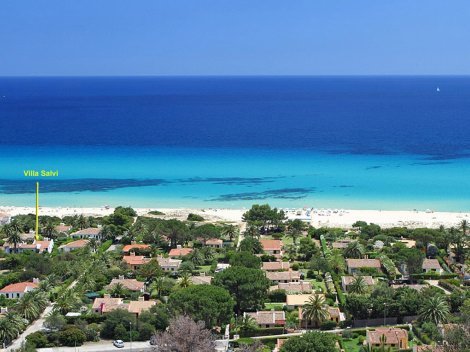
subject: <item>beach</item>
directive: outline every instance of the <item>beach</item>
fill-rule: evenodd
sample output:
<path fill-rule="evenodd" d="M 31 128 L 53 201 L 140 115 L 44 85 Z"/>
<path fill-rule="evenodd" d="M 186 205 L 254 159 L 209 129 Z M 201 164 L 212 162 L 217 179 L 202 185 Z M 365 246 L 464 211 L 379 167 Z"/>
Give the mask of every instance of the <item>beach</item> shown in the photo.
<path fill-rule="evenodd" d="M 470 218 L 470 213 L 464 212 L 434 212 L 430 210 L 404 210 L 400 211 L 370 210 L 312 210 L 307 217 L 307 210 L 291 208 L 285 211 L 289 219 L 301 219 L 307 222 L 315 228 L 324 227 L 337 227 L 346 229 L 351 228 L 353 223 L 357 221 L 363 221 L 376 224 L 384 228 L 397 227 L 418 228 L 422 227 L 435 228 L 442 226 L 448 228 L 453 226 L 457 227 L 462 220 Z M 189 213 L 201 215 L 208 222 L 222 222 L 241 223 L 243 214 L 248 209 L 201 208 L 135 208 L 138 215 L 169 219 L 174 218 L 185 221 Z M 100 207 L 88 208 L 66 207 L 40 207 L 40 215 L 55 216 L 60 217 L 78 215 L 101 217 L 111 214 L 115 209 L 111 208 Z M 21 214 L 35 213 L 35 207 L 15 207 L 1 206 L 0 213 L 11 217 Z M 152 215 L 148 212 L 159 210 L 166 215 Z"/>

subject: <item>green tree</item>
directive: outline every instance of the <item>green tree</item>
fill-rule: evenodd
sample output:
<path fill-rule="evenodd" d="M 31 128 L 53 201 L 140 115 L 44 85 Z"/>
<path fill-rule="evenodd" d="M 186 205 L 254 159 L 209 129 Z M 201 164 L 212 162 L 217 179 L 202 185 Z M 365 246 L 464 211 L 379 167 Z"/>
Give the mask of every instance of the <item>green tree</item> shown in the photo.
<path fill-rule="evenodd" d="M 15 254 L 16 252 L 17 254 L 17 248 L 18 244 L 22 242 L 20 234 L 20 232 L 18 224 L 14 221 L 13 221 L 9 224 L 7 224 L 3 226 L 2 230 L 6 237 L 6 241 L 11 244 L 13 244 Z"/>
<path fill-rule="evenodd" d="M 135 319 L 135 315 L 123 309 L 116 309 L 106 314 L 106 318 L 102 325 L 101 337 L 111 339 L 126 339 L 127 333 L 123 334 L 120 332 L 116 335 L 116 330 L 120 324 L 124 327 L 124 332 L 130 326 L 135 326 L 136 321 Z"/>
<path fill-rule="evenodd" d="M 260 309 L 263 305 L 267 297 L 267 292 L 270 286 L 270 281 L 266 278 L 265 274 L 262 270 L 243 267 L 231 267 L 221 272 L 216 274 L 213 281 L 214 285 L 222 287 L 228 290 L 234 298 L 236 302 L 236 310 L 239 315 L 243 311 L 247 311 Z"/>
<path fill-rule="evenodd" d="M 302 235 L 302 231 L 306 230 L 306 225 L 303 221 L 299 219 L 294 219 L 296 220 L 288 221 L 287 224 L 288 229 L 287 234 L 293 239 L 293 243 L 296 244 L 297 243 L 297 239 Z"/>
<path fill-rule="evenodd" d="M 232 224 L 227 224 L 226 226 L 225 224 L 222 230 L 222 234 L 227 237 L 231 242 L 237 236 L 239 232 L 238 227 Z"/>
<path fill-rule="evenodd" d="M 291 337 L 285 342 L 281 348 L 280 352 L 336 352 L 337 350 L 335 346 L 336 339 L 332 334 L 316 332 L 310 332 L 301 336 Z"/>
<path fill-rule="evenodd" d="M 156 258 L 152 258 L 149 262 L 141 266 L 138 271 L 138 275 L 143 277 L 147 281 L 149 281 L 154 278 L 159 277 L 163 275 L 163 271 L 160 266 Z"/>
<path fill-rule="evenodd" d="M 71 347 L 77 346 L 81 346 L 86 340 L 86 336 L 84 332 L 80 329 L 76 327 L 70 327 L 65 330 L 59 333 L 59 340 L 61 343 L 63 345 Z"/>
<path fill-rule="evenodd" d="M 241 266 L 249 268 L 260 269 L 261 265 L 261 259 L 250 252 L 242 251 L 240 252 L 234 252 L 231 256 L 229 262 L 231 266 Z"/>
<path fill-rule="evenodd" d="M 195 321 L 205 321 L 206 327 L 211 328 L 217 325 L 228 323 L 233 312 L 234 302 L 228 291 L 221 287 L 209 285 L 194 285 L 181 289 L 174 292 L 170 295 L 168 303 L 172 310 L 177 314 L 182 314 L 191 316 Z"/>

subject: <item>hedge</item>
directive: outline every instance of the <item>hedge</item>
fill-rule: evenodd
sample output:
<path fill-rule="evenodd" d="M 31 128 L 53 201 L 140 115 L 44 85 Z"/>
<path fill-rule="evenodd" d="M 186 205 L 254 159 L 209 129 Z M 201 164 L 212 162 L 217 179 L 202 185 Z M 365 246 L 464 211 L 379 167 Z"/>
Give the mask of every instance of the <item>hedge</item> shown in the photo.
<path fill-rule="evenodd" d="M 276 335 L 280 335 L 285 333 L 285 331 L 284 327 L 273 327 L 271 328 L 259 328 L 255 330 L 246 332 L 243 335 L 243 337 L 252 337 L 263 336 Z"/>
<path fill-rule="evenodd" d="M 435 273 L 425 273 L 423 274 L 413 274 L 410 276 L 414 279 L 434 280 L 444 279 L 448 279 L 458 277 L 458 274 L 452 274 L 448 273 L 440 275 Z"/>

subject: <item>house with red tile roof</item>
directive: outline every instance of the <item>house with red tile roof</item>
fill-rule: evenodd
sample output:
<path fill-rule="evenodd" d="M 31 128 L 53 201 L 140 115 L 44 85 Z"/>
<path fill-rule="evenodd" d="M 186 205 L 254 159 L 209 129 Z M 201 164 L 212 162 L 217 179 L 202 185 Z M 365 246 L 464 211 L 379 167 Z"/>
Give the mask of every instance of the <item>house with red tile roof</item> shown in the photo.
<path fill-rule="evenodd" d="M 338 307 L 327 306 L 326 309 L 328 317 L 327 319 L 334 322 L 338 325 L 341 321 L 345 320 L 345 317 Z M 302 307 L 299 307 L 298 317 L 300 326 L 303 327 L 307 326 L 308 327 L 314 327 L 311 321 L 307 321 L 303 318 Z"/>
<path fill-rule="evenodd" d="M 85 247 L 89 244 L 89 240 L 85 239 L 80 239 L 60 246 L 59 249 L 59 251 L 64 252 L 70 252 L 74 250 L 80 249 Z"/>
<path fill-rule="evenodd" d="M 286 271 L 290 269 L 290 263 L 288 262 L 276 261 L 274 262 L 263 262 L 262 265 L 262 270 L 267 271 Z"/>
<path fill-rule="evenodd" d="M 116 309 L 126 309 L 127 311 L 128 306 L 124 302 L 122 298 L 116 298 L 112 297 L 108 294 L 105 294 L 103 298 L 95 298 L 92 307 L 93 312 L 100 314 L 104 314 L 112 311 Z"/>
<path fill-rule="evenodd" d="M 134 314 L 138 317 L 142 312 L 150 310 L 155 304 L 156 306 L 156 301 L 152 300 L 145 301 L 143 297 L 140 297 L 138 301 L 130 301 L 128 307 L 128 311 L 133 314 Z"/>
<path fill-rule="evenodd" d="M 169 253 L 169 257 L 172 258 L 176 258 L 183 257 L 191 253 L 194 250 L 191 248 L 184 248 L 180 246 L 177 246 L 177 248 L 171 249 Z"/>
<path fill-rule="evenodd" d="M 422 269 L 424 273 L 435 273 L 440 274 L 444 273 L 444 271 L 440 265 L 439 261 L 436 259 L 426 259 L 428 258 L 424 259 L 422 265 Z"/>
<path fill-rule="evenodd" d="M 33 282 L 23 282 L 11 284 L 6 286 L 0 290 L 0 295 L 2 295 L 10 299 L 18 299 L 22 297 L 28 292 L 32 291 L 38 288 L 39 286 L 39 280 L 37 279 L 33 279 Z"/>
<path fill-rule="evenodd" d="M 17 244 L 16 253 L 23 253 L 29 251 L 40 253 L 45 253 L 43 252 L 51 253 L 53 249 L 54 244 L 54 240 L 34 240 L 32 244 L 25 243 L 21 243 Z M 14 245 L 6 242 L 3 246 L 4 251 L 9 254 L 15 252 Z"/>
<path fill-rule="evenodd" d="M 282 290 L 286 291 L 287 294 L 304 293 L 312 293 L 313 288 L 312 287 L 311 283 L 307 281 L 300 281 L 300 282 L 278 283 L 277 285 L 273 286 L 270 287 L 270 291 L 277 290 Z"/>
<path fill-rule="evenodd" d="M 102 239 L 101 228 L 93 228 L 92 227 L 84 229 L 74 232 L 69 235 L 74 238 L 87 239 L 93 239 L 100 240 Z"/>
<path fill-rule="evenodd" d="M 341 282 L 342 288 L 344 292 L 348 292 L 348 287 L 356 280 L 356 276 L 342 276 L 341 278 Z M 362 276 L 363 279 L 365 284 L 369 287 L 376 285 L 376 280 L 371 276 Z"/>
<path fill-rule="evenodd" d="M 286 321 L 285 312 L 283 311 L 278 311 L 272 310 L 270 311 L 244 312 L 244 316 L 248 316 L 254 319 L 260 328 L 266 328 L 278 326 L 284 326 Z"/>
<path fill-rule="evenodd" d="M 56 226 L 55 225 L 54 229 L 57 233 L 62 234 L 67 234 L 72 228 L 72 226 L 63 224 L 61 224 Z"/>
<path fill-rule="evenodd" d="M 222 248 L 223 246 L 223 241 L 222 239 L 212 238 L 204 241 L 204 245 L 208 247 L 215 248 Z"/>
<path fill-rule="evenodd" d="M 264 251 L 268 254 L 273 255 L 281 255 L 282 257 L 282 250 L 283 244 L 281 240 L 265 239 L 261 239 L 260 242 Z"/>
<path fill-rule="evenodd" d="M 139 244 L 133 243 L 135 244 L 126 245 L 123 247 L 122 252 L 127 253 L 138 250 L 139 251 L 146 251 L 151 249 L 151 246 L 147 244 Z"/>
<path fill-rule="evenodd" d="M 379 270 L 381 269 L 381 263 L 379 259 L 346 259 L 347 268 L 349 274 L 353 274 L 358 272 L 363 268 L 373 268 Z"/>
<path fill-rule="evenodd" d="M 266 277 L 274 283 L 278 284 L 279 283 L 299 282 L 301 277 L 300 272 L 298 271 L 283 271 L 279 272 L 266 272 Z"/>
<path fill-rule="evenodd" d="M 408 331 L 404 329 L 398 328 L 378 328 L 374 330 L 367 330 L 366 337 L 366 343 L 371 347 L 381 347 L 383 343 L 386 347 L 390 347 L 402 350 L 403 349 L 408 349 Z"/>
<path fill-rule="evenodd" d="M 133 252 L 131 252 L 131 254 L 127 256 L 123 256 L 123 261 L 125 262 L 129 269 L 133 270 L 137 270 L 138 269 L 143 265 L 147 264 L 151 259 L 152 258 L 147 258 L 143 256 L 138 256 Z"/>
<path fill-rule="evenodd" d="M 135 279 L 128 279 L 123 277 L 125 276 L 119 276 L 121 277 L 112 279 L 111 283 L 105 287 L 108 290 L 112 290 L 114 286 L 120 284 L 126 289 L 130 291 L 144 293 L 145 291 L 145 284 L 144 282 L 138 281 Z"/>
<path fill-rule="evenodd" d="M 182 260 L 169 258 L 166 258 L 162 256 L 158 256 L 156 259 L 163 271 L 168 272 L 177 272 L 182 262 Z"/>

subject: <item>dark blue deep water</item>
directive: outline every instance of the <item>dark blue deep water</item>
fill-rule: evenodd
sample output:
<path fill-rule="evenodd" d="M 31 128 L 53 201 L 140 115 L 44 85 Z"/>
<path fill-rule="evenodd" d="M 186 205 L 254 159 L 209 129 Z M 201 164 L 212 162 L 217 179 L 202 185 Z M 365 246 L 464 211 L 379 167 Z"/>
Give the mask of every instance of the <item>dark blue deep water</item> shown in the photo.
<path fill-rule="evenodd" d="M 51 185 L 50 204 L 108 203 L 105 199 L 128 200 L 138 205 L 152 205 L 156 198 L 162 204 L 181 205 L 210 203 L 237 206 L 259 201 L 289 202 L 294 205 L 308 201 L 327 206 L 378 207 L 408 206 L 426 204 L 445 209 L 464 209 L 470 198 L 470 191 L 453 190 L 449 184 L 456 183 L 465 186 L 470 148 L 470 77 L 437 77 L 172 77 L 126 78 L 0 78 L 0 198 L 0 203 L 22 205 L 28 203 L 22 170 L 33 166 L 62 169 L 60 182 Z M 252 179 L 241 184 L 226 183 L 195 182 L 193 190 L 186 181 L 196 178 Z M 75 192 L 74 201 L 60 192 Z M 90 179 L 101 179 L 92 187 L 86 186 Z M 174 180 L 186 180 L 185 188 L 179 184 Z M 269 182 L 256 182 L 267 177 Z"/>

